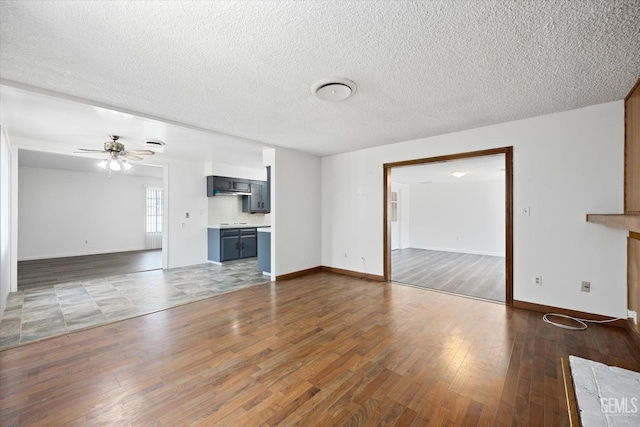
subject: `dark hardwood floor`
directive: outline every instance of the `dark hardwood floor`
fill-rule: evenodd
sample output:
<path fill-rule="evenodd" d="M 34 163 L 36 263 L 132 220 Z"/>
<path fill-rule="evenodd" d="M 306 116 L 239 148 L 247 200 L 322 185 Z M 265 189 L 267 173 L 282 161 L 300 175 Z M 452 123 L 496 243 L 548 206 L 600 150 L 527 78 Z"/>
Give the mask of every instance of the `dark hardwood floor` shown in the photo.
<path fill-rule="evenodd" d="M 0 351 L 0 425 L 198 425 L 249 426 L 266 425 L 331 426 L 335 425 L 568 426 L 559 358 L 571 354 L 639 372 L 640 358 L 625 329 L 595 323 L 585 331 L 569 331 L 542 322 L 541 314 L 494 303 L 388 283 L 371 282 L 329 273 L 320 273 L 297 279 L 256 286 L 155 313 Z"/>
<path fill-rule="evenodd" d="M 162 268 L 162 249 L 157 249 L 148 250 L 121 252 L 104 254 L 22 261 L 18 261 L 18 289 L 22 290 L 37 287 L 52 286 L 58 284 L 71 282 L 79 280 L 152 270 Z"/>
<path fill-rule="evenodd" d="M 411 248 L 392 250 L 392 280 L 398 282 L 410 285 L 501 302 L 505 302 L 506 271 L 505 258 L 501 257 L 438 251 Z"/>

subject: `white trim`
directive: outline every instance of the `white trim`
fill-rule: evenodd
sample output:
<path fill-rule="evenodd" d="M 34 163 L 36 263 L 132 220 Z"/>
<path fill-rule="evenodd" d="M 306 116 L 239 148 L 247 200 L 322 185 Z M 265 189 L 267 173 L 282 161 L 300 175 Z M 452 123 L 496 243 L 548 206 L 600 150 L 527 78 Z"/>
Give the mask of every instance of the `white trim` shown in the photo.
<path fill-rule="evenodd" d="M 167 271 L 169 264 L 169 236 L 170 232 L 169 227 L 169 199 L 170 195 L 169 188 L 169 170 L 170 166 L 168 163 L 163 165 L 163 175 L 162 179 L 163 197 L 163 221 L 162 244 L 162 269 Z"/>
<path fill-rule="evenodd" d="M 427 246 L 417 245 L 411 245 L 410 248 L 428 250 L 446 252 L 460 253 L 481 255 L 501 257 L 505 257 L 505 253 L 482 251 L 467 249 L 461 249 L 447 248 Z"/>
<path fill-rule="evenodd" d="M 10 234 L 11 246 L 10 250 L 11 264 L 10 292 L 17 292 L 18 288 L 17 280 L 18 244 L 18 151 L 19 153 L 18 147 L 10 145 L 11 152 L 11 177 L 10 181 L 11 189 L 11 210 L 10 214 L 11 228 Z M 4 135 L 8 137 L 8 133 Z"/>
<path fill-rule="evenodd" d="M 88 251 L 64 253 L 60 254 L 46 255 L 42 255 L 22 257 L 17 260 L 19 261 L 27 261 L 34 260 L 51 259 L 69 257 L 106 254 L 110 253 L 131 252 L 163 249 L 161 248 L 122 248 L 118 249 L 105 251 Z"/>

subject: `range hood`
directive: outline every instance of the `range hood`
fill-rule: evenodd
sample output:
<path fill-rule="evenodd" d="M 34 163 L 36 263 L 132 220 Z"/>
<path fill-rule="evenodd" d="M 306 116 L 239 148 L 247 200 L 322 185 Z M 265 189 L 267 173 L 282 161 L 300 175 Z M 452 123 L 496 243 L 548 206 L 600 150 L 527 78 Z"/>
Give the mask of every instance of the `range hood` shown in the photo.
<path fill-rule="evenodd" d="M 214 197 L 215 196 L 250 196 L 252 192 L 245 192 L 234 190 L 215 189 L 213 192 Z"/>

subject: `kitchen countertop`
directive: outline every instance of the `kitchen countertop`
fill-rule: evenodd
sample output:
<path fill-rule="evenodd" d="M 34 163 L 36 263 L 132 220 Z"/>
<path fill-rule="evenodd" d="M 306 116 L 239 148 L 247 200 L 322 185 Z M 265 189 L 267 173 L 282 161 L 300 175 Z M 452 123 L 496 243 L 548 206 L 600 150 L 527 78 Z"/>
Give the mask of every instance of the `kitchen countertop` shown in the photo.
<path fill-rule="evenodd" d="M 222 223 L 220 224 L 216 224 L 208 225 L 208 228 L 219 229 L 226 229 L 247 228 L 262 228 L 266 226 L 261 224 L 236 223 Z"/>

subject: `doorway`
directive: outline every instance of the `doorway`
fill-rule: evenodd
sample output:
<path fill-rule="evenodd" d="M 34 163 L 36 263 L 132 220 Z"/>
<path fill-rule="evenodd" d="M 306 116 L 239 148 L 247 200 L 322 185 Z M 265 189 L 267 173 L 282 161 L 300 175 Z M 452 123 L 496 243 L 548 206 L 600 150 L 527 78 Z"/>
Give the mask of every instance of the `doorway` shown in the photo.
<path fill-rule="evenodd" d="M 512 304 L 513 299 L 512 218 L 512 147 L 501 148 L 384 164 L 384 280 Z"/>
<path fill-rule="evenodd" d="M 159 269 L 163 267 L 163 201 L 164 167 L 138 163 L 130 170 L 111 173 L 96 166 L 99 159 L 23 149 L 18 149 L 18 156 L 18 247 L 17 280 L 18 290 L 35 289 L 102 277 Z"/>

